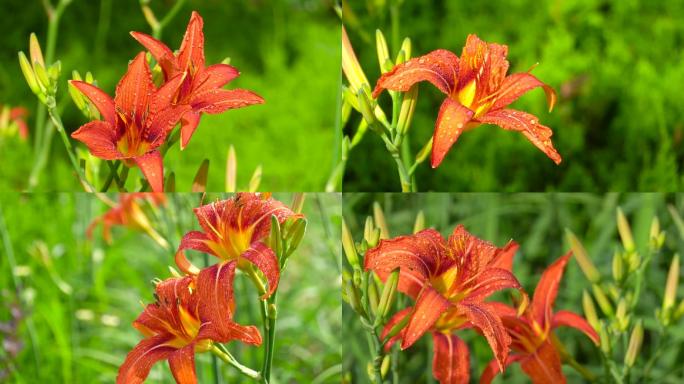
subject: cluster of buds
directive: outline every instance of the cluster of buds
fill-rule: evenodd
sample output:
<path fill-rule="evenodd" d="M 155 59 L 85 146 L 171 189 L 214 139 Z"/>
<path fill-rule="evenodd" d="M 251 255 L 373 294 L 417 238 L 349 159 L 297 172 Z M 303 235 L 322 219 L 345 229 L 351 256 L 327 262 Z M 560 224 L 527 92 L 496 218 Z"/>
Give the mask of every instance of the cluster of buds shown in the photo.
<path fill-rule="evenodd" d="M 50 108 L 54 108 L 56 104 L 55 96 L 57 91 L 59 77 L 61 70 L 61 65 L 60 61 L 46 64 L 43 55 L 41 47 L 35 34 L 31 33 L 29 43 L 29 53 L 30 61 L 23 52 L 19 52 L 19 63 L 28 85 L 32 91 L 39 99 L 44 104 Z"/>
<path fill-rule="evenodd" d="M 89 99 L 84 96 L 70 81 L 69 83 L 69 93 L 74 103 L 85 117 L 91 120 L 96 120 L 100 119 L 100 114 L 98 110 Z M 87 72 L 83 78 L 78 71 L 74 70 L 72 73 L 72 80 L 85 82 L 85 83 L 97 86 L 97 84 L 91 72 Z"/>
<path fill-rule="evenodd" d="M 364 116 L 351 139 L 345 135 L 343 147 L 343 158 L 345 158 L 349 150 L 356 146 L 364 136 L 368 128 L 382 136 L 390 152 L 395 153 L 408 130 L 412 119 L 418 92 L 417 86 L 412 87 L 408 92 L 390 92 L 393 104 L 392 122 L 388 121 L 386 114 L 372 95 L 370 84 L 355 54 L 345 30 L 343 28 L 342 49 L 342 67 L 349 84 L 343 87 L 343 124 L 347 122 L 352 108 Z M 381 73 L 389 72 L 397 65 L 404 63 L 411 57 L 411 42 L 409 38 L 405 38 L 395 58 L 391 58 L 386 40 L 381 30 L 376 30 L 376 45 L 378 61 Z"/>
<path fill-rule="evenodd" d="M 661 231 L 660 224 L 657 218 L 653 218 L 649 232 L 648 244 L 638 247 L 633 235 L 629 222 L 622 210 L 618 208 L 616 218 L 618 231 L 622 247 L 614 252 L 610 275 L 603 275 L 590 259 L 586 250 L 578 238 L 571 232 L 567 230 L 567 238 L 582 272 L 592 285 L 591 293 L 584 290 L 582 302 L 585 316 L 593 328 L 599 333 L 601 350 L 608 363 L 611 375 L 617 380 L 627 376 L 631 368 L 635 365 L 640 352 L 644 337 L 643 319 L 636 313 L 636 307 L 640 298 L 647 268 L 651 265 L 652 257 L 660 252 L 665 242 L 665 232 Z M 656 310 L 655 316 L 661 327 L 666 328 L 684 315 L 684 301 L 675 309 L 675 303 L 679 272 L 679 256 L 674 255 L 666 283 L 662 309 Z M 629 335 L 629 342 L 625 350 L 619 351 L 619 344 L 614 341 Z M 618 367 L 612 356 L 622 356 L 624 364 L 622 368 Z"/>
<path fill-rule="evenodd" d="M 359 316 L 361 323 L 367 330 L 374 332 L 377 327 L 385 325 L 392 314 L 391 311 L 394 307 L 399 279 L 399 268 L 395 269 L 383 283 L 378 276 L 370 271 L 365 271 L 360 262 L 360 256 L 365 254 L 367 250 L 376 247 L 381 239 L 389 239 L 389 231 L 381 206 L 376 202 L 373 207 L 374 213 L 373 217 L 367 217 L 364 226 L 364 236 L 361 242 L 357 244 L 347 226 L 343 221 L 342 228 L 342 240 L 344 253 L 349 264 L 352 268 L 351 275 L 347 270 L 343 271 L 343 298 Z M 403 321 L 399 322 L 385 335 L 381 338 L 378 353 L 373 361 L 369 363 L 367 368 L 369 377 L 373 380 L 378 372 L 384 379 L 390 367 L 390 355 L 381 354 L 381 349 L 405 327 L 408 321 L 408 317 Z M 415 229 L 416 233 L 423 229 L 424 217 L 422 212 L 417 215 Z"/>

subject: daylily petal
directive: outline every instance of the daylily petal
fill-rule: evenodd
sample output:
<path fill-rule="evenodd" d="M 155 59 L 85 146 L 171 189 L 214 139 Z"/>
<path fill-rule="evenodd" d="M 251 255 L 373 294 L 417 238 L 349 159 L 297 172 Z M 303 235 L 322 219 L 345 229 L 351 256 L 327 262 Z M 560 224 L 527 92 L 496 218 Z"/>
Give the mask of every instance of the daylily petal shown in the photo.
<path fill-rule="evenodd" d="M 559 326 L 566 326 L 574 328 L 582 332 L 586 335 L 597 345 L 599 344 L 599 337 L 597 333 L 587 320 L 581 316 L 570 311 L 560 310 L 553 315 L 552 327 L 555 328 Z"/>
<path fill-rule="evenodd" d="M 468 292 L 467 296 L 465 300 L 474 302 L 481 301 L 497 291 L 508 288 L 522 289 L 521 285 L 513 274 L 508 270 L 497 268 L 489 268 L 486 272 L 479 275 L 467 286 Z"/>
<path fill-rule="evenodd" d="M 86 145 L 92 154 L 97 157 L 107 160 L 112 160 L 124 157 L 117 148 L 117 137 L 114 126 L 104 121 L 95 120 L 87 123 L 71 134 L 73 138 L 82 142 Z"/>
<path fill-rule="evenodd" d="M 181 119 L 180 139 L 181 151 L 185 148 L 189 142 L 200 121 L 201 113 L 190 110 L 185 113 Z"/>
<path fill-rule="evenodd" d="M 483 116 L 477 118 L 478 122 L 497 125 L 505 129 L 510 130 L 519 131 L 531 142 L 548 156 L 552 160 L 559 165 L 562 159 L 554 147 L 551 138 L 553 132 L 550 128 L 540 124 L 537 117 L 531 114 L 520 111 L 509 109 L 503 109 L 501 110 L 491 111 Z"/>
<path fill-rule="evenodd" d="M 502 370 L 504 369 L 509 350 L 511 339 L 504 326 L 501 319 L 495 312 L 495 308 L 486 303 L 458 303 L 458 307 L 473 325 L 481 331 L 487 340 Z"/>
<path fill-rule="evenodd" d="M 253 326 L 243 326 L 236 323 L 232 320 L 235 306 L 233 292 L 233 283 L 236 261 L 220 263 L 201 270 L 197 278 L 197 295 L 203 299 L 199 304 L 198 312 L 202 323 L 196 339 L 209 339 L 221 342 L 227 342 L 231 340 L 239 340 L 247 344 L 260 345 L 262 341 L 261 336 L 257 328 Z"/>
<path fill-rule="evenodd" d="M 561 257 L 548 267 L 543 273 L 535 290 L 533 298 L 530 307 L 531 313 L 535 321 L 546 329 L 551 326 L 553 305 L 555 301 L 560 283 L 563 275 L 564 269 L 572 253 L 568 252 L 567 254 Z"/>
<path fill-rule="evenodd" d="M 496 110 L 504 108 L 529 91 L 538 87 L 543 87 L 549 106 L 549 111 L 552 110 L 557 98 L 555 91 L 549 86 L 542 82 L 534 76 L 528 73 L 517 73 L 509 76 L 504 79 L 499 89 L 494 94 L 494 102 L 491 107 L 491 110 Z"/>
<path fill-rule="evenodd" d="M 120 109 L 119 113 L 123 113 L 130 124 L 136 123 L 138 127 L 143 127 L 149 101 L 152 94 L 155 89 L 152 78 L 145 56 L 145 52 L 140 52 L 129 65 L 127 71 L 118 84 L 116 88 L 115 105 Z"/>
<path fill-rule="evenodd" d="M 197 379 L 195 369 L 195 355 L 194 351 L 195 345 L 192 343 L 170 354 L 168 360 L 170 369 L 177 383 L 178 384 L 197 384 Z"/>
<path fill-rule="evenodd" d="M 477 237 L 468 232 L 463 225 L 458 225 L 448 239 L 448 247 L 454 257 L 455 262 L 459 271 L 459 278 L 451 289 L 455 289 L 465 285 L 472 279 L 476 278 L 479 274 L 495 266 L 498 261 L 498 257 L 504 249 L 498 248 L 493 244 Z M 443 267 L 451 267 L 449 264 Z"/>
<path fill-rule="evenodd" d="M 516 253 L 519 248 L 519 244 L 514 241 L 509 241 L 503 248 L 498 250 L 496 255 L 489 264 L 489 267 L 496 268 L 501 268 L 512 272 L 513 259 Z"/>
<path fill-rule="evenodd" d="M 152 119 L 160 112 L 171 106 L 172 102 L 178 91 L 180 85 L 184 79 L 184 74 L 180 74 L 165 82 L 153 95 L 151 99 L 149 113 Z"/>
<path fill-rule="evenodd" d="M 523 370 L 532 380 L 533 384 L 542 384 L 555 383 L 563 384 L 567 382 L 562 372 L 560 357 L 551 343 L 547 338 L 537 349 L 534 353 L 528 355 L 522 359 L 520 365 Z"/>
<path fill-rule="evenodd" d="M 176 349 L 165 344 L 172 339 L 170 335 L 159 335 L 140 341 L 128 354 L 124 362 L 119 369 L 117 379 L 117 384 L 140 384 L 146 379 L 154 363 L 160 360 L 166 359 Z"/>
<path fill-rule="evenodd" d="M 176 125 L 180 121 L 182 116 L 190 110 L 190 105 L 174 105 L 174 106 L 166 108 L 151 117 L 152 121 L 150 122 L 149 127 L 146 132 L 145 140 L 149 143 L 152 148 L 157 148 L 166 140 L 166 136 L 171 132 Z"/>
<path fill-rule="evenodd" d="M 258 242 L 253 244 L 248 250 L 243 253 L 240 257 L 248 260 L 256 266 L 265 276 L 268 282 L 268 292 L 262 296 L 262 300 L 264 300 L 271 296 L 278 286 L 280 270 L 277 257 L 271 248 L 260 242 Z"/>
<path fill-rule="evenodd" d="M 88 98 L 92 104 L 96 107 L 102 116 L 103 120 L 114 126 L 116 125 L 116 116 L 114 100 L 106 93 L 99 88 L 91 84 L 81 81 L 71 80 L 70 83 Z"/>
<path fill-rule="evenodd" d="M 501 372 L 500 367 L 496 359 L 492 359 L 487 365 L 483 371 L 482 375 L 480 377 L 480 384 L 490 384 L 493 379 Z M 506 361 L 505 366 L 507 367 L 513 363 L 521 359 L 521 355 L 509 355 Z"/>
<path fill-rule="evenodd" d="M 381 334 L 381 339 L 384 340 L 388 335 L 395 325 L 403 321 L 405 317 L 410 315 L 414 309 L 413 307 L 408 307 L 396 313 L 389 319 L 385 325 Z M 392 345 L 397 341 L 403 338 L 405 333 L 406 327 L 405 327 L 394 336 L 385 343 L 385 351 L 389 351 Z"/>
<path fill-rule="evenodd" d="M 414 310 L 406 327 L 406 331 L 402 340 L 401 349 L 406 349 L 412 345 L 430 329 L 439 318 L 451 305 L 449 301 L 429 285 L 425 285 L 415 304 Z"/>
<path fill-rule="evenodd" d="M 207 90 L 221 88 L 232 80 L 239 76 L 240 72 L 233 66 L 226 64 L 215 64 L 205 68 L 195 77 L 193 87 L 194 91 L 200 93 Z"/>
<path fill-rule="evenodd" d="M 395 67 L 389 72 L 382 75 L 378 81 L 373 92 L 373 97 L 377 98 L 384 89 L 406 92 L 416 83 L 422 81 L 429 81 L 445 94 L 448 95 L 452 94 L 455 88 L 459 73 L 459 58 L 453 53 L 444 49 L 440 49 L 431 52 L 423 56 L 417 57 Z"/>
<path fill-rule="evenodd" d="M 433 332 L 434 353 L 433 362 L 433 376 L 442 384 L 453 384 L 468 383 L 470 379 L 470 354 L 467 345 L 459 338 L 455 335 L 438 332 Z"/>
<path fill-rule="evenodd" d="M 507 51 L 507 47 L 499 44 L 484 42 L 475 35 L 471 34 L 466 38 L 466 43 L 462 51 L 458 87 L 460 89 L 475 80 L 476 82 L 476 97 L 480 97 L 497 88 L 504 78 L 509 65 L 506 59 Z"/>
<path fill-rule="evenodd" d="M 204 112 L 210 114 L 215 114 L 223 112 L 230 109 L 240 108 L 256 104 L 262 104 L 265 100 L 253 92 L 241 89 L 214 89 L 195 94 L 191 101 L 191 105 L 194 112 Z"/>
<path fill-rule="evenodd" d="M 414 298 L 418 296 L 425 282 L 436 270 L 444 252 L 444 240 L 440 233 L 432 229 L 427 229 L 410 236 L 401 236 L 388 240 L 381 240 L 379 245 L 367 251 L 364 260 L 365 270 L 373 270 L 384 282 L 394 269 L 400 268 L 398 290 Z"/>
<path fill-rule="evenodd" d="M 178 65 L 180 70 L 187 70 L 191 64 L 193 68 L 198 69 L 203 68 L 205 63 L 204 50 L 203 19 L 197 12 L 193 11 L 178 53 Z"/>
<path fill-rule="evenodd" d="M 462 105 L 457 101 L 447 98 L 442 104 L 440 108 L 433 135 L 433 145 L 431 159 L 431 164 L 432 168 L 436 168 L 442 161 L 449 150 L 464 130 L 466 126 L 473 116 L 474 112 Z"/>
<path fill-rule="evenodd" d="M 185 234 L 182 239 L 178 249 L 175 255 L 175 261 L 180 270 L 188 274 L 198 274 L 200 269 L 193 264 L 188 260 L 184 250 L 191 249 L 204 253 L 213 254 L 210 248 L 205 243 L 211 239 L 204 233 L 197 231 L 192 231 Z"/>
<path fill-rule="evenodd" d="M 154 192 L 163 192 L 163 163 L 161 155 L 159 151 L 155 150 L 142 156 L 133 159 L 138 166 L 149 183 Z"/>
<path fill-rule="evenodd" d="M 130 32 L 131 36 L 147 49 L 154 58 L 159 64 L 163 72 L 166 80 L 175 73 L 176 71 L 176 59 L 172 50 L 162 42 L 147 34 L 139 32 Z"/>

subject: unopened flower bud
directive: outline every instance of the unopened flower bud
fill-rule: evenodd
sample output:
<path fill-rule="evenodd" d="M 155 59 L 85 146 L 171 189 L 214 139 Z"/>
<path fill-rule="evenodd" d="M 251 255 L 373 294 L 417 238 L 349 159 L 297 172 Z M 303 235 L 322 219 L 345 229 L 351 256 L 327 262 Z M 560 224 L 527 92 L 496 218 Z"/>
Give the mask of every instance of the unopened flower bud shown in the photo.
<path fill-rule="evenodd" d="M 342 243 L 344 252 L 348 262 L 355 269 L 361 269 L 357 251 L 354 242 L 353 238 L 347 226 L 345 221 L 343 219 L 342 224 Z"/>
<path fill-rule="evenodd" d="M 632 332 L 630 337 L 627 351 L 625 357 L 624 363 L 629 367 L 633 366 L 640 351 L 643 340 L 643 331 L 644 333 L 642 322 L 640 319 L 635 326 Z"/>
<path fill-rule="evenodd" d="M 411 51 L 412 47 L 410 38 L 406 37 L 402 42 L 399 53 L 397 56 L 396 63 L 398 65 L 403 63 L 411 58 Z"/>
<path fill-rule="evenodd" d="M 616 282 L 620 282 L 624 276 L 624 263 L 622 257 L 622 255 L 618 252 L 616 252 L 613 257 L 612 263 L 612 267 L 613 277 Z"/>
<path fill-rule="evenodd" d="M 385 218 L 384 214 L 380 205 L 378 202 L 374 202 L 373 207 L 373 211 L 375 224 L 380 230 L 380 239 L 388 239 L 390 236 L 387 224 Z"/>
<path fill-rule="evenodd" d="M 376 315 L 375 326 L 379 326 L 387 315 L 390 309 L 393 305 L 399 279 L 399 269 L 397 268 L 389 275 L 385 282 L 378 306 L 378 312 Z"/>
<path fill-rule="evenodd" d="M 604 314 L 609 317 L 613 315 L 613 308 L 605 294 L 602 288 L 596 284 L 592 284 L 592 290 L 596 301 Z"/>
<path fill-rule="evenodd" d="M 583 290 L 582 302 L 583 306 L 584 313 L 587 320 L 594 329 L 598 329 L 600 325 L 595 306 L 593 300 L 590 295 L 586 290 Z"/>
<path fill-rule="evenodd" d="M 624 247 L 627 252 L 632 252 L 636 250 L 635 244 L 633 238 L 631 229 L 628 221 L 621 208 L 617 208 L 617 223 L 618 231 Z"/>
<path fill-rule="evenodd" d="M 397 132 L 401 135 L 405 135 L 410 127 L 414 112 L 418 94 L 418 86 L 414 85 L 403 95 L 397 127 Z"/>
<path fill-rule="evenodd" d="M 421 231 L 426 228 L 425 227 L 425 216 L 423 210 L 420 210 L 416 216 L 415 222 L 414 223 L 413 232 L 414 234 Z"/>
<path fill-rule="evenodd" d="M 600 273 L 590 259 L 585 248 L 573 232 L 566 228 L 566 237 L 570 244 L 574 258 L 578 263 L 582 271 L 589 281 L 596 284 L 600 279 Z"/>
<path fill-rule="evenodd" d="M 389 53 L 387 43 L 385 38 L 382 32 L 378 28 L 376 31 L 376 47 L 379 64 L 382 73 L 387 72 L 385 64 L 389 59 Z"/>
<path fill-rule="evenodd" d="M 668 276 L 666 282 L 665 291 L 662 308 L 664 316 L 669 317 L 672 310 L 675 304 L 678 285 L 680 268 L 679 261 L 679 255 L 675 254 L 673 258 L 669 269 Z"/>

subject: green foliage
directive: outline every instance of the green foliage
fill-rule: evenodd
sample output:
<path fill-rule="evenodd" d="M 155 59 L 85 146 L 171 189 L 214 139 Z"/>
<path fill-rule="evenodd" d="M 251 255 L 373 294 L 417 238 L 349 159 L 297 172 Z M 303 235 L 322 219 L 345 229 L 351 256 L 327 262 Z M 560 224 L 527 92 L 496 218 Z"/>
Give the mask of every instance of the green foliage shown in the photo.
<path fill-rule="evenodd" d="M 208 190 L 223 190 L 228 146 L 235 145 L 238 161 L 238 186 L 246 185 L 255 167 L 262 165 L 264 174 L 261 186 L 262 190 L 322 190 L 331 168 L 336 94 L 330 91 L 338 85 L 340 55 L 338 21 L 328 4 L 307 0 L 282 0 L 270 2 L 237 1 L 221 2 L 203 0 L 187 2 L 163 32 L 162 39 L 172 49 L 178 48 L 192 10 L 197 10 L 205 20 L 205 48 L 208 63 L 219 63 L 228 56 L 242 74 L 227 87 L 250 89 L 264 97 L 265 104 L 204 117 L 189 146 L 182 153 L 177 145 L 164 158 L 167 171 L 174 171 L 178 191 L 189 191 L 196 171 L 204 159 L 210 159 Z M 91 71 L 102 88 L 112 95 L 118 79 L 125 73 L 128 61 L 143 48 L 129 36 L 129 31 L 151 32 L 140 10 L 138 0 L 116 1 L 112 7 L 112 0 L 92 1 L 74 0 L 65 11 L 60 24 L 55 56 L 63 64 L 57 99 L 66 130 L 70 132 L 87 122 L 69 98 L 66 80 L 72 70 Z M 0 6 L 0 13 L 13 15 L 13 28 L 1 37 L 3 49 L 0 55 L 0 103 L 26 106 L 30 111 L 29 121 L 31 141 L 35 136 L 36 100 L 23 78 L 17 59 L 17 52 L 27 48 L 29 34 L 34 31 L 45 44 L 46 17 L 39 4 L 28 5 L 21 1 L 5 1 Z M 13 165 L 3 167 L 0 179 L 0 190 L 25 190 L 34 155 L 30 143 L 5 140 L 0 143 L 0 162 Z M 47 170 L 42 174 L 38 190 L 49 191 L 81 190 L 70 167 L 62 144 L 54 134 Z M 172 5 L 153 1 L 150 6 L 162 16 Z M 100 5 L 110 3 L 111 12 L 101 12 Z M 137 182 L 140 172 L 134 168 L 131 172 Z M 83 148 L 82 144 L 74 142 L 75 146 Z"/>
<path fill-rule="evenodd" d="M 156 230 L 171 243 L 171 249 L 164 250 L 143 233 L 120 227 L 113 228 L 113 245 L 103 244 L 99 227 L 95 228 L 93 241 L 86 239 L 85 232 L 91 220 L 108 208 L 92 194 L 0 194 L 0 205 L 11 244 L 2 243 L 0 254 L 1 322 L 9 320 L 9 304 L 18 302 L 24 316 L 19 323 L 19 337 L 24 345 L 15 361 L 11 359 L 11 383 L 55 382 L 71 383 L 114 382 L 118 368 L 128 352 L 143 336 L 130 325 L 143 308 L 140 303 L 154 302 L 152 279 L 170 277 L 168 266 L 173 264 L 175 250 L 183 234 L 198 227 L 191 208 L 199 205 L 200 194 L 167 194 L 167 206 L 157 211 L 146 210 Z M 339 379 L 340 349 L 339 252 L 338 247 L 341 202 L 338 195 L 307 195 L 303 211 L 308 221 L 307 232 L 298 248 L 289 259 L 280 281 L 278 293 L 278 317 L 273 376 L 279 382 L 332 382 Z M 261 318 L 257 292 L 246 275 L 238 273 L 235 280 L 236 304 L 236 320 L 242 324 L 255 324 L 261 329 Z M 261 369 L 262 349 L 233 342 L 225 345 L 241 363 L 256 369 Z M 199 382 L 214 382 L 211 353 L 196 355 Z M 150 376 L 150 382 L 174 382 L 166 362 L 155 365 Z M 234 368 L 219 362 L 222 384 L 245 380 Z M 43 242 L 47 248 L 53 272 L 31 250 L 37 242 Z M 197 265 L 204 266 L 202 256 L 194 251 L 190 256 Z M 288 203 L 293 199 L 290 194 L 275 194 L 275 198 Z M 7 245 L 13 248 L 16 265 L 6 255 Z M 0 371 L 5 370 L 5 357 L 3 353 L 0 357 Z M 226 196 L 208 194 L 206 201 Z M 66 283 L 71 290 L 60 290 Z M 15 292 L 14 281 L 18 281 L 19 287 Z"/>
<path fill-rule="evenodd" d="M 594 0 L 554 1 L 448 1 L 444 0 L 349 2 L 343 18 L 360 61 L 373 85 L 379 76 L 373 32 L 377 27 L 387 35 L 391 51 L 396 51 L 404 35 L 412 38 L 414 57 L 442 47 L 460 54 L 468 34 L 476 34 L 484 40 L 508 45 L 512 72 L 522 72 L 539 61 L 533 73 L 560 93 L 556 110 L 548 114 L 542 92 L 536 89 L 511 106 L 538 115 L 541 122 L 553 129 L 555 146 L 563 157 L 563 163 L 557 167 L 521 135 L 490 126 L 481 126 L 462 135 L 442 164 L 435 170 L 424 164 L 415 173 L 420 190 L 453 191 L 678 191 L 682 184 L 679 166 L 684 158 L 681 143 L 684 125 L 680 86 L 684 81 L 684 62 L 681 49 L 684 27 L 678 22 L 684 15 L 684 5 L 678 1 L 598 1 Z M 381 191 L 400 190 L 392 159 L 380 146 L 384 144 L 374 135 L 369 135 L 350 153 L 344 187 L 348 191 Z M 411 153 L 416 153 L 432 135 L 442 94 L 426 82 L 421 88 L 411 131 Z M 400 2 L 395 25 L 390 9 Z M 357 122 L 352 121 L 347 129 L 353 130 Z"/>

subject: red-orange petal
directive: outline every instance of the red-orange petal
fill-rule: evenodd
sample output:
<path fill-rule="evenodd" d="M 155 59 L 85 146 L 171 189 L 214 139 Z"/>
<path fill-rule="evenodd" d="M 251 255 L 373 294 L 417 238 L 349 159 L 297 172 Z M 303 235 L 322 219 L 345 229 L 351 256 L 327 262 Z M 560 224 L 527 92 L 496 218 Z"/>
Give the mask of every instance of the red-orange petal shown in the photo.
<path fill-rule="evenodd" d="M 196 11 L 193 11 L 184 36 L 183 40 L 179 49 L 178 58 L 177 57 L 179 69 L 183 71 L 187 70 L 190 65 L 197 69 L 203 68 L 205 63 L 204 50 L 203 19 Z"/>
<path fill-rule="evenodd" d="M 548 339 L 539 346 L 535 352 L 521 359 L 520 364 L 523 370 L 532 380 L 533 384 L 543 384 L 554 383 L 563 384 L 567 382 L 562 372 L 560 357 L 551 342 Z"/>
<path fill-rule="evenodd" d="M 534 76 L 528 73 L 517 73 L 506 77 L 503 81 L 500 87 L 495 93 L 495 100 L 490 109 L 491 110 L 496 110 L 504 108 L 529 91 L 541 86 L 545 93 L 549 107 L 549 111 L 553 109 L 556 101 L 556 93 L 552 88 L 541 81 Z"/>
<path fill-rule="evenodd" d="M 264 103 L 264 99 L 255 93 L 247 90 L 239 89 L 214 89 L 195 94 L 191 100 L 191 104 L 193 111 L 214 114 L 220 113 L 230 109 L 240 108 L 252 105 Z"/>
<path fill-rule="evenodd" d="M 553 132 L 550 128 L 540 124 L 537 117 L 531 114 L 520 111 L 509 109 L 503 109 L 501 110 L 491 111 L 483 116 L 477 118 L 478 122 L 497 125 L 507 130 L 512 130 L 521 132 L 525 137 L 557 164 L 563 160 L 554 147 L 551 138 Z"/>
<path fill-rule="evenodd" d="M 385 325 L 381 334 L 381 339 L 383 340 L 387 337 L 394 326 L 404 320 L 405 317 L 410 315 L 414 309 L 413 307 L 408 307 L 396 313 L 389 319 Z M 385 351 L 389 351 L 392 345 L 397 341 L 402 339 L 405 333 L 406 327 L 405 327 L 385 343 Z"/>
<path fill-rule="evenodd" d="M 496 359 L 492 359 L 487 365 L 483 371 L 482 375 L 480 377 L 480 384 L 490 384 L 493 379 L 500 373 L 502 372 Z M 521 355 L 509 355 L 505 365 L 507 367 L 511 364 L 521 359 Z"/>
<path fill-rule="evenodd" d="M 559 310 L 553 316 L 552 327 L 555 328 L 559 326 L 566 326 L 574 328 L 582 332 L 586 335 L 597 345 L 599 344 L 599 336 L 592 326 L 588 322 L 586 319 L 579 315 L 569 311 L 563 310 Z"/>
<path fill-rule="evenodd" d="M 115 102 L 116 106 L 127 117 L 129 125 L 133 121 L 140 127 L 144 127 L 144 122 L 147 115 L 148 104 L 151 96 L 155 89 L 152 78 L 145 56 L 145 52 L 140 52 L 129 65 L 126 73 L 119 82 L 116 88 Z"/>
<path fill-rule="evenodd" d="M 508 356 L 511 339 L 504 326 L 501 319 L 496 313 L 496 309 L 487 303 L 459 303 L 458 307 L 473 325 L 480 330 L 487 340 L 499 364 L 499 366 L 503 371 Z"/>
<path fill-rule="evenodd" d="M 181 150 L 185 149 L 197 127 L 200 121 L 201 113 L 191 110 L 186 112 L 181 119 L 180 138 L 180 142 Z"/>
<path fill-rule="evenodd" d="M 459 338 L 455 335 L 438 332 L 433 332 L 434 355 L 433 358 L 433 376 L 442 384 L 455 384 L 468 383 L 470 379 L 470 354 L 467 345 Z"/>
<path fill-rule="evenodd" d="M 241 255 L 240 257 L 248 260 L 256 266 L 265 276 L 268 282 L 268 292 L 262 296 L 262 300 L 264 300 L 271 296 L 278 286 L 280 270 L 278 260 L 276 255 L 271 248 L 260 242 L 252 244 L 250 248 Z"/>
<path fill-rule="evenodd" d="M 149 143 L 151 148 L 158 148 L 163 143 L 167 136 L 181 119 L 183 115 L 187 113 L 190 109 L 190 105 L 175 105 L 170 107 L 163 109 L 151 117 L 146 134 L 145 141 Z"/>
<path fill-rule="evenodd" d="M 558 259 L 544 271 L 536 287 L 530 307 L 532 315 L 536 322 L 548 330 L 551 325 L 552 319 L 553 307 L 566 264 L 571 256 L 571 252 L 569 252 Z"/>
<path fill-rule="evenodd" d="M 214 64 L 203 69 L 193 80 L 193 91 L 200 93 L 207 90 L 221 88 L 232 80 L 239 76 L 240 72 L 233 66 L 226 64 Z"/>
<path fill-rule="evenodd" d="M 141 170 L 143 174 L 148 181 L 153 192 L 163 192 L 163 163 L 161 155 L 159 151 L 155 150 L 142 156 L 133 158 L 135 162 Z"/>
<path fill-rule="evenodd" d="M 489 264 L 489 267 L 496 268 L 501 268 L 512 272 L 513 259 L 516 253 L 519 248 L 519 244 L 511 240 L 501 249 L 497 250 L 496 254 Z"/>
<path fill-rule="evenodd" d="M 92 104 L 97 108 L 101 115 L 103 120 L 114 126 L 116 125 L 116 119 L 115 104 L 113 99 L 109 95 L 99 88 L 91 84 L 82 81 L 72 80 L 69 82 L 89 99 Z"/>
<path fill-rule="evenodd" d="M 184 78 L 184 74 L 179 74 L 164 83 L 152 96 L 150 103 L 149 113 L 152 118 L 160 112 L 167 108 L 171 107 L 174 97 L 175 97 Z"/>
<path fill-rule="evenodd" d="M 209 339 L 221 342 L 227 342 L 233 340 L 239 340 L 247 344 L 260 345 L 262 341 L 261 336 L 257 328 L 253 326 L 243 326 L 236 323 L 232 320 L 235 306 L 233 288 L 233 282 L 236 265 L 235 260 L 227 263 L 220 263 L 201 270 L 197 278 L 197 294 L 200 299 L 198 311 L 202 325 L 196 339 Z"/>
<path fill-rule="evenodd" d="M 451 305 L 449 301 L 437 291 L 427 284 L 420 294 L 415 304 L 414 310 L 408 323 L 406 329 L 401 346 L 402 350 L 411 346 L 430 329 L 439 318 Z"/>
<path fill-rule="evenodd" d="M 94 156 L 107 160 L 112 160 L 124 157 L 117 149 L 117 137 L 114 126 L 104 121 L 95 120 L 88 123 L 82 126 L 76 131 L 71 134 L 73 138 L 85 144 Z"/>
<path fill-rule="evenodd" d="M 139 32 L 130 32 L 131 36 L 147 49 L 161 67 L 166 79 L 172 76 L 176 73 L 176 59 L 172 50 L 162 42 L 147 34 Z"/>
<path fill-rule="evenodd" d="M 196 344 L 192 343 L 170 354 L 168 360 L 171 372 L 175 379 L 177 384 L 197 384 L 197 379 L 195 369 L 195 355 L 194 351 L 195 345 Z"/>
<path fill-rule="evenodd" d="M 178 248 L 178 252 L 179 251 L 187 249 L 192 249 L 200 252 L 212 254 L 214 253 L 211 250 L 206 244 L 206 242 L 211 240 L 205 233 L 197 231 L 190 231 L 184 235 Z"/>
<path fill-rule="evenodd" d="M 381 240 L 379 245 L 367 251 L 364 260 L 365 269 L 374 271 L 384 282 L 394 269 L 400 268 L 398 290 L 409 295 L 415 299 L 421 290 L 425 282 L 437 269 L 441 260 L 444 256 L 444 240 L 440 233 L 432 229 L 426 229 L 413 235 L 401 236 L 388 240 Z"/>
<path fill-rule="evenodd" d="M 117 384 L 141 384 L 147 377 L 152 367 L 156 362 L 166 358 L 177 349 L 165 344 L 171 340 L 170 335 L 158 335 L 140 341 L 128 354 L 124 362 L 119 369 L 117 379 Z"/>
<path fill-rule="evenodd" d="M 442 104 L 440 108 L 433 135 L 433 144 L 431 158 L 431 168 L 435 168 L 441 163 L 451 147 L 452 147 L 473 117 L 474 112 L 462 105 L 457 101 L 447 98 Z"/>
<path fill-rule="evenodd" d="M 451 95 L 455 89 L 459 73 L 459 60 L 458 56 L 448 50 L 440 49 L 431 52 L 423 56 L 417 57 L 395 67 L 389 72 L 382 75 L 378 81 L 373 92 L 373 97 L 377 98 L 384 89 L 406 92 L 415 84 L 422 81 L 428 81 L 434 85 L 446 95 Z"/>
<path fill-rule="evenodd" d="M 488 268 L 487 270 L 480 274 L 467 286 L 468 294 L 465 300 L 472 301 L 482 301 L 494 293 L 500 290 L 509 288 L 522 289 L 521 285 L 513 274 L 507 270 L 499 268 Z"/>

